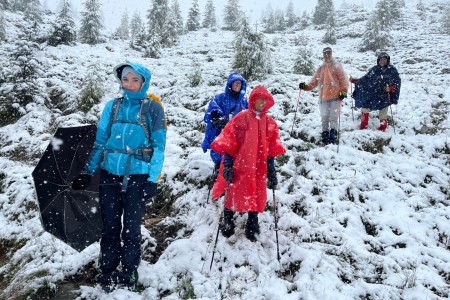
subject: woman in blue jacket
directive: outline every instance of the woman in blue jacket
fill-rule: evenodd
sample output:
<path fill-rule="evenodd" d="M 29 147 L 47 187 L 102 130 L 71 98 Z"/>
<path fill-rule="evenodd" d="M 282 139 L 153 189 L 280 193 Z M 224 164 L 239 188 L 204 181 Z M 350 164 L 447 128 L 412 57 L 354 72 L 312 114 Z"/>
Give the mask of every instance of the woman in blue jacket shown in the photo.
<path fill-rule="evenodd" d="M 204 119 L 207 125 L 204 139 L 202 144 L 202 148 L 204 152 L 211 148 L 210 146 L 214 139 L 218 136 L 229 120 L 241 111 L 248 108 L 248 102 L 245 96 L 246 90 L 246 80 L 241 75 L 236 72 L 229 75 L 224 92 L 217 95 L 211 100 L 205 114 Z M 215 169 L 218 170 L 223 156 L 210 149 L 210 155 L 215 165 Z"/>
<path fill-rule="evenodd" d="M 156 194 L 157 183 L 163 166 L 166 141 L 166 122 L 164 110 L 159 98 L 153 95 L 146 96 L 150 85 L 151 72 L 143 66 L 135 63 L 125 63 L 114 68 L 114 73 L 120 83 L 120 87 L 123 97 L 119 99 L 110 100 L 106 105 L 99 121 L 95 142 L 88 162 L 84 170 L 74 181 L 72 185 L 74 189 L 85 189 L 96 170 L 101 167 L 101 175 L 99 191 L 101 213 L 103 224 L 99 262 L 101 272 L 96 278 L 101 285 L 107 287 L 113 284 L 119 284 L 132 287 L 137 283 L 138 277 L 137 269 L 140 262 L 141 235 L 140 231 L 141 221 L 145 211 L 145 202 Z"/>

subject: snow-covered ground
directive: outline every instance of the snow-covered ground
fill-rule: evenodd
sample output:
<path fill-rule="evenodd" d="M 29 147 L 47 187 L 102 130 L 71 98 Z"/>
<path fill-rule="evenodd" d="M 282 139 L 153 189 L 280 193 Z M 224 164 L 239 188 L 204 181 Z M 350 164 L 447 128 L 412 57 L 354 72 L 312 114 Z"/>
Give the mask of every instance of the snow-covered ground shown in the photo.
<path fill-rule="evenodd" d="M 276 102 L 270 113 L 278 123 L 282 140 L 288 150 L 286 155 L 277 159 L 280 185 L 275 194 L 279 211 L 278 234 L 281 259 L 278 263 L 271 192 L 268 201 L 268 210 L 260 215 L 261 235 L 255 244 L 244 237 L 245 214 L 238 216 L 236 234 L 226 240 L 220 234 L 211 271 L 210 264 L 222 201 L 206 203 L 208 191 L 207 183 L 213 166 L 208 153 L 203 153 L 200 147 L 204 132 L 203 115 L 210 98 L 223 91 L 226 79 L 231 71 L 234 32 L 201 30 L 181 37 L 179 46 L 163 50 L 162 59 L 146 59 L 119 41 L 93 46 L 78 44 L 74 47 L 44 48 L 38 56 L 47 65 L 40 82 L 62 85 L 69 99 L 76 100 L 88 67 L 94 63 L 104 75 L 106 95 L 103 102 L 86 115 L 82 113 L 61 114 L 58 110 L 38 107 L 14 124 L 0 128 L 0 173 L 3 178 L 0 191 L 0 248 L 6 257 L 0 258 L 1 298 L 7 299 L 43 287 L 59 290 L 69 282 L 76 282 L 72 297 L 79 299 L 422 299 L 449 298 L 450 274 L 450 137 L 450 83 L 449 36 L 440 33 L 439 10 L 431 7 L 425 12 L 426 20 L 421 22 L 415 5 L 407 3 L 403 16 L 392 32 L 394 43 L 387 51 L 403 79 L 399 104 L 391 109 L 396 123 L 384 133 L 377 131 L 376 113 L 372 113 L 368 130 L 358 131 L 360 111 L 352 111 L 352 99 L 344 100 L 340 122 L 341 134 L 340 145 L 316 146 L 321 130 L 316 91 L 299 93 L 297 84 L 310 78 L 291 72 L 298 47 L 311 48 L 316 68 L 321 63 L 322 37 L 324 32 L 309 28 L 301 32 L 267 35 L 267 42 L 271 44 L 274 72 L 261 82 L 248 82 L 248 94 L 256 84 L 264 84 L 274 95 Z M 44 231 L 40 221 L 31 173 L 57 127 L 96 122 L 106 101 L 116 96 L 119 87 L 112 74 L 112 68 L 127 59 L 145 64 L 153 73 L 151 91 L 162 97 L 169 123 L 163 186 L 165 193 L 157 202 L 168 207 L 158 224 L 142 226 L 144 255 L 139 270 L 141 291 L 133 292 L 120 289 L 107 294 L 91 283 L 100 244 L 94 244 L 79 253 Z M 377 62 L 375 54 L 357 52 L 358 38 L 349 37 L 363 33 L 365 22 L 352 20 L 357 13 L 349 9 L 339 11 L 338 43 L 332 46 L 334 57 L 342 62 L 348 75 L 361 76 Z M 201 75 L 202 83 L 192 88 L 189 78 L 198 71 Z M 307 45 L 294 45 L 300 35 L 306 38 Z M 299 109 L 294 123 L 296 104 L 300 95 Z"/>

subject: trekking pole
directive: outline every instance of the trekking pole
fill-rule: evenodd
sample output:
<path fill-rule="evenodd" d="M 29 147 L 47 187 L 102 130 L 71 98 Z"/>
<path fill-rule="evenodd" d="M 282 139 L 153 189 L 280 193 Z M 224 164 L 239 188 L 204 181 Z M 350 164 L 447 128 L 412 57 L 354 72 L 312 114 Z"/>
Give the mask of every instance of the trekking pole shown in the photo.
<path fill-rule="evenodd" d="M 299 89 L 298 98 L 297 102 L 296 109 L 294 116 L 293 122 L 290 134 L 292 137 L 293 130 L 295 123 L 296 119 L 296 115 L 298 110 L 299 100 L 300 102 L 301 89 Z"/>
<path fill-rule="evenodd" d="M 388 94 L 388 100 L 389 106 L 391 113 L 392 120 L 393 122 L 393 126 L 394 134 L 396 133 L 395 130 L 395 122 L 392 110 L 391 101 L 390 94 L 388 91 L 387 96 Z M 387 84 L 386 82 L 386 86 L 390 86 Z"/>
<path fill-rule="evenodd" d="M 212 188 L 213 185 L 216 177 L 217 176 L 218 168 L 216 168 L 216 165 L 213 170 L 213 172 L 210 178 L 209 189 L 208 187 L 207 203 L 206 201 L 207 205 L 209 203 L 209 199 Z"/>
<path fill-rule="evenodd" d="M 210 272 L 212 267 L 212 266 L 216 250 L 216 245 L 217 247 L 219 233 L 220 229 L 220 224 L 221 226 L 224 217 L 224 213 L 222 209 L 222 211 L 219 220 L 219 222 L 216 234 L 215 242 L 214 244 L 212 256 L 210 264 Z M 223 198 L 226 198 L 227 193 L 229 184 L 227 183 L 226 189 L 225 192 L 225 197 Z"/>
<path fill-rule="evenodd" d="M 279 248 L 278 231 L 278 214 L 276 201 L 275 194 L 275 188 L 271 190 L 273 190 L 273 200 L 274 210 L 275 228 L 276 237 L 277 251 L 277 258 L 279 262 L 281 258 Z"/>
<path fill-rule="evenodd" d="M 342 100 L 338 101 L 340 102 L 339 108 L 338 123 L 337 141 L 337 153 L 339 153 L 340 137 L 340 126 L 341 114 Z"/>
<path fill-rule="evenodd" d="M 217 229 L 217 231 L 215 239 L 215 244 L 214 244 L 212 256 L 210 264 L 210 272 L 212 267 L 212 266 L 216 250 L 220 228 L 220 226 L 222 222 L 224 213 L 223 214 L 223 210 L 219 219 L 219 223 Z"/>
<path fill-rule="evenodd" d="M 350 96 L 352 100 L 351 100 L 352 116 L 352 121 L 354 121 L 354 111 L 353 96 L 352 88 L 353 86 L 351 82 L 350 83 Z M 351 76 L 350 77 L 351 79 Z"/>

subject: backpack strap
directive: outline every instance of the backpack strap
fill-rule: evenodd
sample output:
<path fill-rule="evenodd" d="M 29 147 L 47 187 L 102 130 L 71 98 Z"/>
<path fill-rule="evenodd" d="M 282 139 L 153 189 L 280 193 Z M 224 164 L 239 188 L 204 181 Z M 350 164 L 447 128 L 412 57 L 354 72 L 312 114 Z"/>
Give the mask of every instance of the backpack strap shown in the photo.
<path fill-rule="evenodd" d="M 142 127 L 149 144 L 151 144 L 151 137 L 150 126 L 148 121 L 148 117 L 150 110 L 150 105 L 152 101 L 152 99 L 146 98 L 144 99 L 143 99 L 140 107 L 139 118 L 139 122 Z"/>
<path fill-rule="evenodd" d="M 122 103 L 123 97 L 119 98 L 115 98 L 113 104 L 111 111 L 110 117 L 109 128 L 109 136 L 111 133 L 111 128 L 113 124 L 114 123 L 116 122 L 121 103 Z"/>

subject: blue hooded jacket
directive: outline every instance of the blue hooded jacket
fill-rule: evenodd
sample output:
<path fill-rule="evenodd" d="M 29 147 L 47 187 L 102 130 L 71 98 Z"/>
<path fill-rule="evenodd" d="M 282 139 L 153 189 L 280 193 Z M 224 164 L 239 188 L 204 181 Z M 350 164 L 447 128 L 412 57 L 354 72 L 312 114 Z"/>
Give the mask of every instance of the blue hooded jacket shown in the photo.
<path fill-rule="evenodd" d="M 141 105 L 142 100 L 147 98 L 147 92 L 150 86 L 151 72 L 143 66 L 135 63 L 125 63 L 114 68 L 114 73 L 120 83 L 123 67 L 130 66 L 143 76 L 144 80 L 142 87 L 138 92 L 131 92 L 123 89 L 121 84 L 121 91 L 123 95 L 123 99 L 118 112 L 116 122 L 110 124 L 114 100 L 110 100 L 106 105 L 103 111 L 99 122 L 94 145 L 89 162 L 87 166 L 87 173 L 92 174 L 100 167 L 112 174 L 122 176 L 126 174 L 127 161 L 130 154 L 124 153 L 117 153 L 113 151 L 108 152 L 108 149 L 135 150 L 142 147 L 153 148 L 153 153 L 150 163 L 131 155 L 129 174 L 149 174 L 148 181 L 156 182 L 159 179 L 164 160 L 164 154 L 166 142 L 166 121 L 163 107 L 160 100 L 154 96 L 150 104 L 150 112 L 147 116 L 151 135 L 151 141 L 148 141 L 142 126 L 138 124 Z"/>
<path fill-rule="evenodd" d="M 222 129 L 213 125 L 211 121 L 211 114 L 215 111 L 219 112 L 221 116 L 225 117 L 227 123 L 230 119 L 230 114 L 232 118 L 241 111 L 248 108 L 248 102 L 245 96 L 247 82 L 241 75 L 236 72 L 229 75 L 224 92 L 215 96 L 210 102 L 204 117 L 204 120 L 207 125 L 204 139 L 202 144 L 202 148 L 205 153 L 209 149 L 211 144 L 220 133 Z M 233 82 L 238 80 L 242 82 L 242 87 L 240 92 L 235 99 L 233 95 L 231 87 Z"/>
<path fill-rule="evenodd" d="M 401 82 L 397 69 L 392 65 L 390 65 L 390 58 L 388 54 L 382 51 L 378 57 L 376 66 L 372 67 L 367 74 L 360 78 L 355 85 L 355 89 L 352 96 L 355 100 L 355 108 L 367 108 L 371 110 L 380 110 L 392 104 L 397 104 L 398 102 L 400 92 Z M 395 92 L 389 94 L 391 99 L 389 99 L 388 94 L 385 89 L 387 84 L 390 85 L 395 85 Z M 378 64 L 382 57 L 386 57 L 388 61 L 386 66 L 382 67 Z"/>

